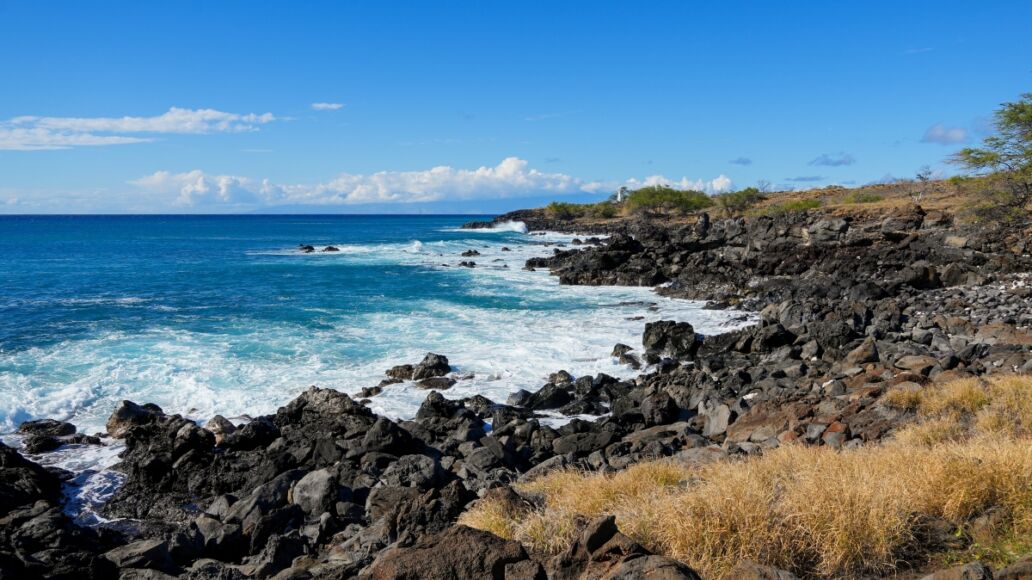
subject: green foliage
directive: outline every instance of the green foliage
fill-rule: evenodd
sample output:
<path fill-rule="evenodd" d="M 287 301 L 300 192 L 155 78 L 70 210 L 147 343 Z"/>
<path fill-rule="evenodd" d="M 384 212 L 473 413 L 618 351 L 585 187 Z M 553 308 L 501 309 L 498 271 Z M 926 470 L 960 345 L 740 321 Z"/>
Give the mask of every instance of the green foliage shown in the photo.
<path fill-rule="evenodd" d="M 820 199 L 806 199 L 802 200 L 794 200 L 771 206 L 765 209 L 764 214 L 769 215 L 775 215 L 796 212 L 805 211 L 821 207 L 822 203 Z"/>
<path fill-rule="evenodd" d="M 583 210 L 581 205 L 564 202 L 552 202 L 545 207 L 545 214 L 552 218 L 563 220 L 571 220 L 583 215 Z"/>
<path fill-rule="evenodd" d="M 844 203 L 855 204 L 875 203 L 884 200 L 883 196 L 878 194 L 857 192 L 843 198 Z"/>
<path fill-rule="evenodd" d="M 567 221 L 582 218 L 594 218 L 609 219 L 615 217 L 618 213 L 618 207 L 612 203 L 607 201 L 603 201 L 595 204 L 577 204 L 565 202 L 552 202 L 545 207 L 546 216 L 556 219 Z"/>
<path fill-rule="evenodd" d="M 610 219 L 616 217 L 618 214 L 618 207 L 612 203 L 606 202 L 601 202 L 603 203 L 594 204 L 593 209 L 594 216 L 605 219 Z"/>
<path fill-rule="evenodd" d="M 713 204 L 713 200 L 703 192 L 688 190 L 679 190 L 665 186 L 649 186 L 634 191 L 630 193 L 625 203 L 628 210 L 633 213 L 651 214 L 656 213 L 678 213 L 682 215 L 706 208 Z"/>
<path fill-rule="evenodd" d="M 729 218 L 741 214 L 765 198 L 759 188 L 751 187 L 739 191 L 724 193 L 714 196 L 713 199 L 717 207 L 724 211 Z"/>
<path fill-rule="evenodd" d="M 1012 214 L 1013 209 L 1024 210 L 1032 200 L 1032 93 L 1025 93 L 1018 102 L 1006 103 L 995 112 L 993 123 L 998 134 L 985 138 L 981 148 L 964 148 L 953 156 L 952 162 L 977 173 L 990 174 L 993 178 L 985 192 L 993 207 L 1001 209 L 1003 214 Z"/>

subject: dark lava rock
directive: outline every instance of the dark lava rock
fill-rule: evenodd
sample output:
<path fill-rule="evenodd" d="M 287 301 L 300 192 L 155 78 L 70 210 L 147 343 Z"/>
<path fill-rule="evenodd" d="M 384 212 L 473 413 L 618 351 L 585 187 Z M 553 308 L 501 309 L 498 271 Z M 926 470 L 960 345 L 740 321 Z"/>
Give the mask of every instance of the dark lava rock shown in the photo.
<path fill-rule="evenodd" d="M 702 342 L 691 324 L 686 322 L 664 321 L 646 323 L 643 339 L 643 345 L 649 355 L 656 357 L 668 356 L 680 359 L 692 359 Z"/>
<path fill-rule="evenodd" d="M 24 422 L 18 427 L 18 432 L 27 435 L 34 435 L 56 437 L 71 435 L 76 433 L 76 428 L 73 424 L 52 419 L 37 420 Z"/>
<path fill-rule="evenodd" d="M 151 404 L 139 405 L 125 399 L 108 419 L 106 426 L 107 431 L 110 436 L 116 438 L 123 438 L 130 429 L 137 426 L 152 424 L 164 417 L 163 411 L 156 405 Z"/>
<path fill-rule="evenodd" d="M 448 359 L 445 356 L 433 353 L 428 353 L 421 362 L 412 369 L 412 374 L 411 379 L 417 381 L 428 378 L 444 376 L 451 371 Z"/>
<path fill-rule="evenodd" d="M 505 580 L 507 567 L 527 561 L 529 556 L 518 542 L 506 541 L 492 534 L 457 524 L 436 535 L 422 538 L 409 547 L 392 548 L 382 553 L 363 573 L 362 577 L 372 579 L 425 580 L 491 579 Z"/>
<path fill-rule="evenodd" d="M 413 378 L 414 366 L 409 364 L 401 364 L 403 365 L 398 365 L 391 368 L 386 371 L 386 375 L 391 378 L 403 380 L 410 380 Z"/>

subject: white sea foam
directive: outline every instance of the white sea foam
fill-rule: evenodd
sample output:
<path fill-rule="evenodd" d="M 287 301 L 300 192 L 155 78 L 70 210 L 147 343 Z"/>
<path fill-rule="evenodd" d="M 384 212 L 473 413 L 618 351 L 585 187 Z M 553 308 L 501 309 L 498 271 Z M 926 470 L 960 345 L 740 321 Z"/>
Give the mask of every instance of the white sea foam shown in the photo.
<path fill-rule="evenodd" d="M 524 261 L 570 243 L 574 236 L 555 233 L 514 239 L 477 236 L 482 230 L 462 230 L 469 235 L 456 240 L 423 240 L 392 244 L 336 245 L 340 252 L 302 254 L 295 248 L 270 249 L 262 254 L 297 260 L 316 267 L 335 263 L 412 265 L 443 270 L 478 300 L 471 304 L 430 297 L 408 302 L 404 311 L 349 313 L 318 309 L 318 323 L 301 327 L 297 324 L 241 321 L 226 332 L 214 333 L 159 326 L 137 333 L 110 332 L 36 348 L 0 354 L 0 432 L 10 432 L 23 420 L 48 416 L 71 421 L 86 433 L 102 430 L 108 415 L 122 399 L 156 403 L 165 410 L 203 421 L 218 413 L 228 417 L 271 413 L 311 384 L 352 393 L 379 383 L 390 366 L 419 361 L 427 351 L 447 355 L 461 380 L 443 394 L 451 399 L 479 394 L 500 402 L 517 389 L 537 390 L 550 373 L 563 368 L 576 376 L 602 372 L 626 379 L 636 373 L 609 355 L 615 342 L 638 346 L 645 322 L 662 319 L 690 321 L 702 334 L 714 334 L 753 323 L 754 317 L 739 312 L 703 310 L 702 303 L 664 298 L 647 288 L 564 286 L 546 272 L 523 270 Z M 106 470 L 118 448 L 106 447 L 84 465 L 76 454 L 52 454 L 53 461 L 80 474 L 71 495 L 83 518 L 97 518 L 92 507 L 118 485 L 118 478 Z M 428 393 L 410 382 L 388 386 L 369 403 L 374 411 L 396 418 L 412 417 Z M 462 260 L 476 261 L 476 269 L 457 268 Z M 461 257 L 462 251 L 477 249 L 477 257 Z"/>
<path fill-rule="evenodd" d="M 506 232 L 527 233 L 528 229 L 525 223 L 521 221 L 506 221 L 493 224 L 489 227 L 472 229 L 454 228 L 448 228 L 443 231 L 470 233 L 502 233 Z"/>

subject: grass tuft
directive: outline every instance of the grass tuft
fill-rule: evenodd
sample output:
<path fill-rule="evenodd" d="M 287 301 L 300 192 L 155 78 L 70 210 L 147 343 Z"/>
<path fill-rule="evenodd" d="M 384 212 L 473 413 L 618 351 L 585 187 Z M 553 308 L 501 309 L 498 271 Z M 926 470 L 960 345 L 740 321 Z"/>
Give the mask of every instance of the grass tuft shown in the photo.
<path fill-rule="evenodd" d="M 486 499 L 462 516 L 461 522 L 519 541 L 538 553 L 555 554 L 565 548 L 578 532 L 578 521 L 604 514 L 615 514 L 621 530 L 648 548 L 688 563 L 708 577 L 722 577 L 744 559 L 787 569 L 801 576 L 828 577 L 894 573 L 905 562 L 944 556 L 926 536 L 928 521 L 944 521 L 962 536 L 977 518 L 992 513 L 996 519 L 988 534 L 955 558 L 985 557 L 1005 563 L 1022 555 L 1016 547 L 1032 545 L 1032 439 L 1027 426 L 1032 425 L 1032 376 L 964 380 L 893 396 L 892 404 L 917 410 L 919 421 L 899 431 L 895 440 L 841 453 L 825 447 L 786 445 L 757 457 L 691 467 L 669 459 L 643 463 L 612 474 L 561 471 L 518 486 L 520 492 L 541 497 L 541 508 L 506 512 Z"/>

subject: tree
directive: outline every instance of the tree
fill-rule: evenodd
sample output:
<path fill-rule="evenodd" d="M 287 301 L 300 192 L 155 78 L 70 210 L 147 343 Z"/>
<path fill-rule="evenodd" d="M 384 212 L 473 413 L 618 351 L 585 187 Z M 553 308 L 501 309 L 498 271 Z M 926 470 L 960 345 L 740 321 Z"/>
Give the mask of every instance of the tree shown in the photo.
<path fill-rule="evenodd" d="M 750 187 L 739 191 L 723 193 L 715 196 L 713 198 L 717 206 L 724 211 L 729 218 L 742 213 L 763 199 L 765 199 L 760 189 L 754 187 Z"/>
<path fill-rule="evenodd" d="M 684 215 L 712 205 L 712 200 L 704 192 L 687 190 L 679 190 L 666 186 L 647 186 L 630 193 L 626 201 L 626 208 L 633 213 L 640 213 L 646 215 L 663 212 L 674 212 Z"/>
<path fill-rule="evenodd" d="M 927 165 L 923 165 L 916 174 L 914 183 L 915 188 L 910 191 L 910 194 L 915 203 L 919 203 L 922 199 L 927 189 L 927 186 L 933 175 L 931 168 Z"/>
<path fill-rule="evenodd" d="M 1025 93 L 1018 101 L 1004 104 L 995 112 L 993 122 L 997 134 L 986 138 L 981 148 L 966 148 L 953 155 L 952 162 L 980 174 L 986 174 L 997 187 L 991 187 L 991 196 L 996 208 L 1011 212 L 1025 209 L 1032 200 L 1032 93 Z"/>

